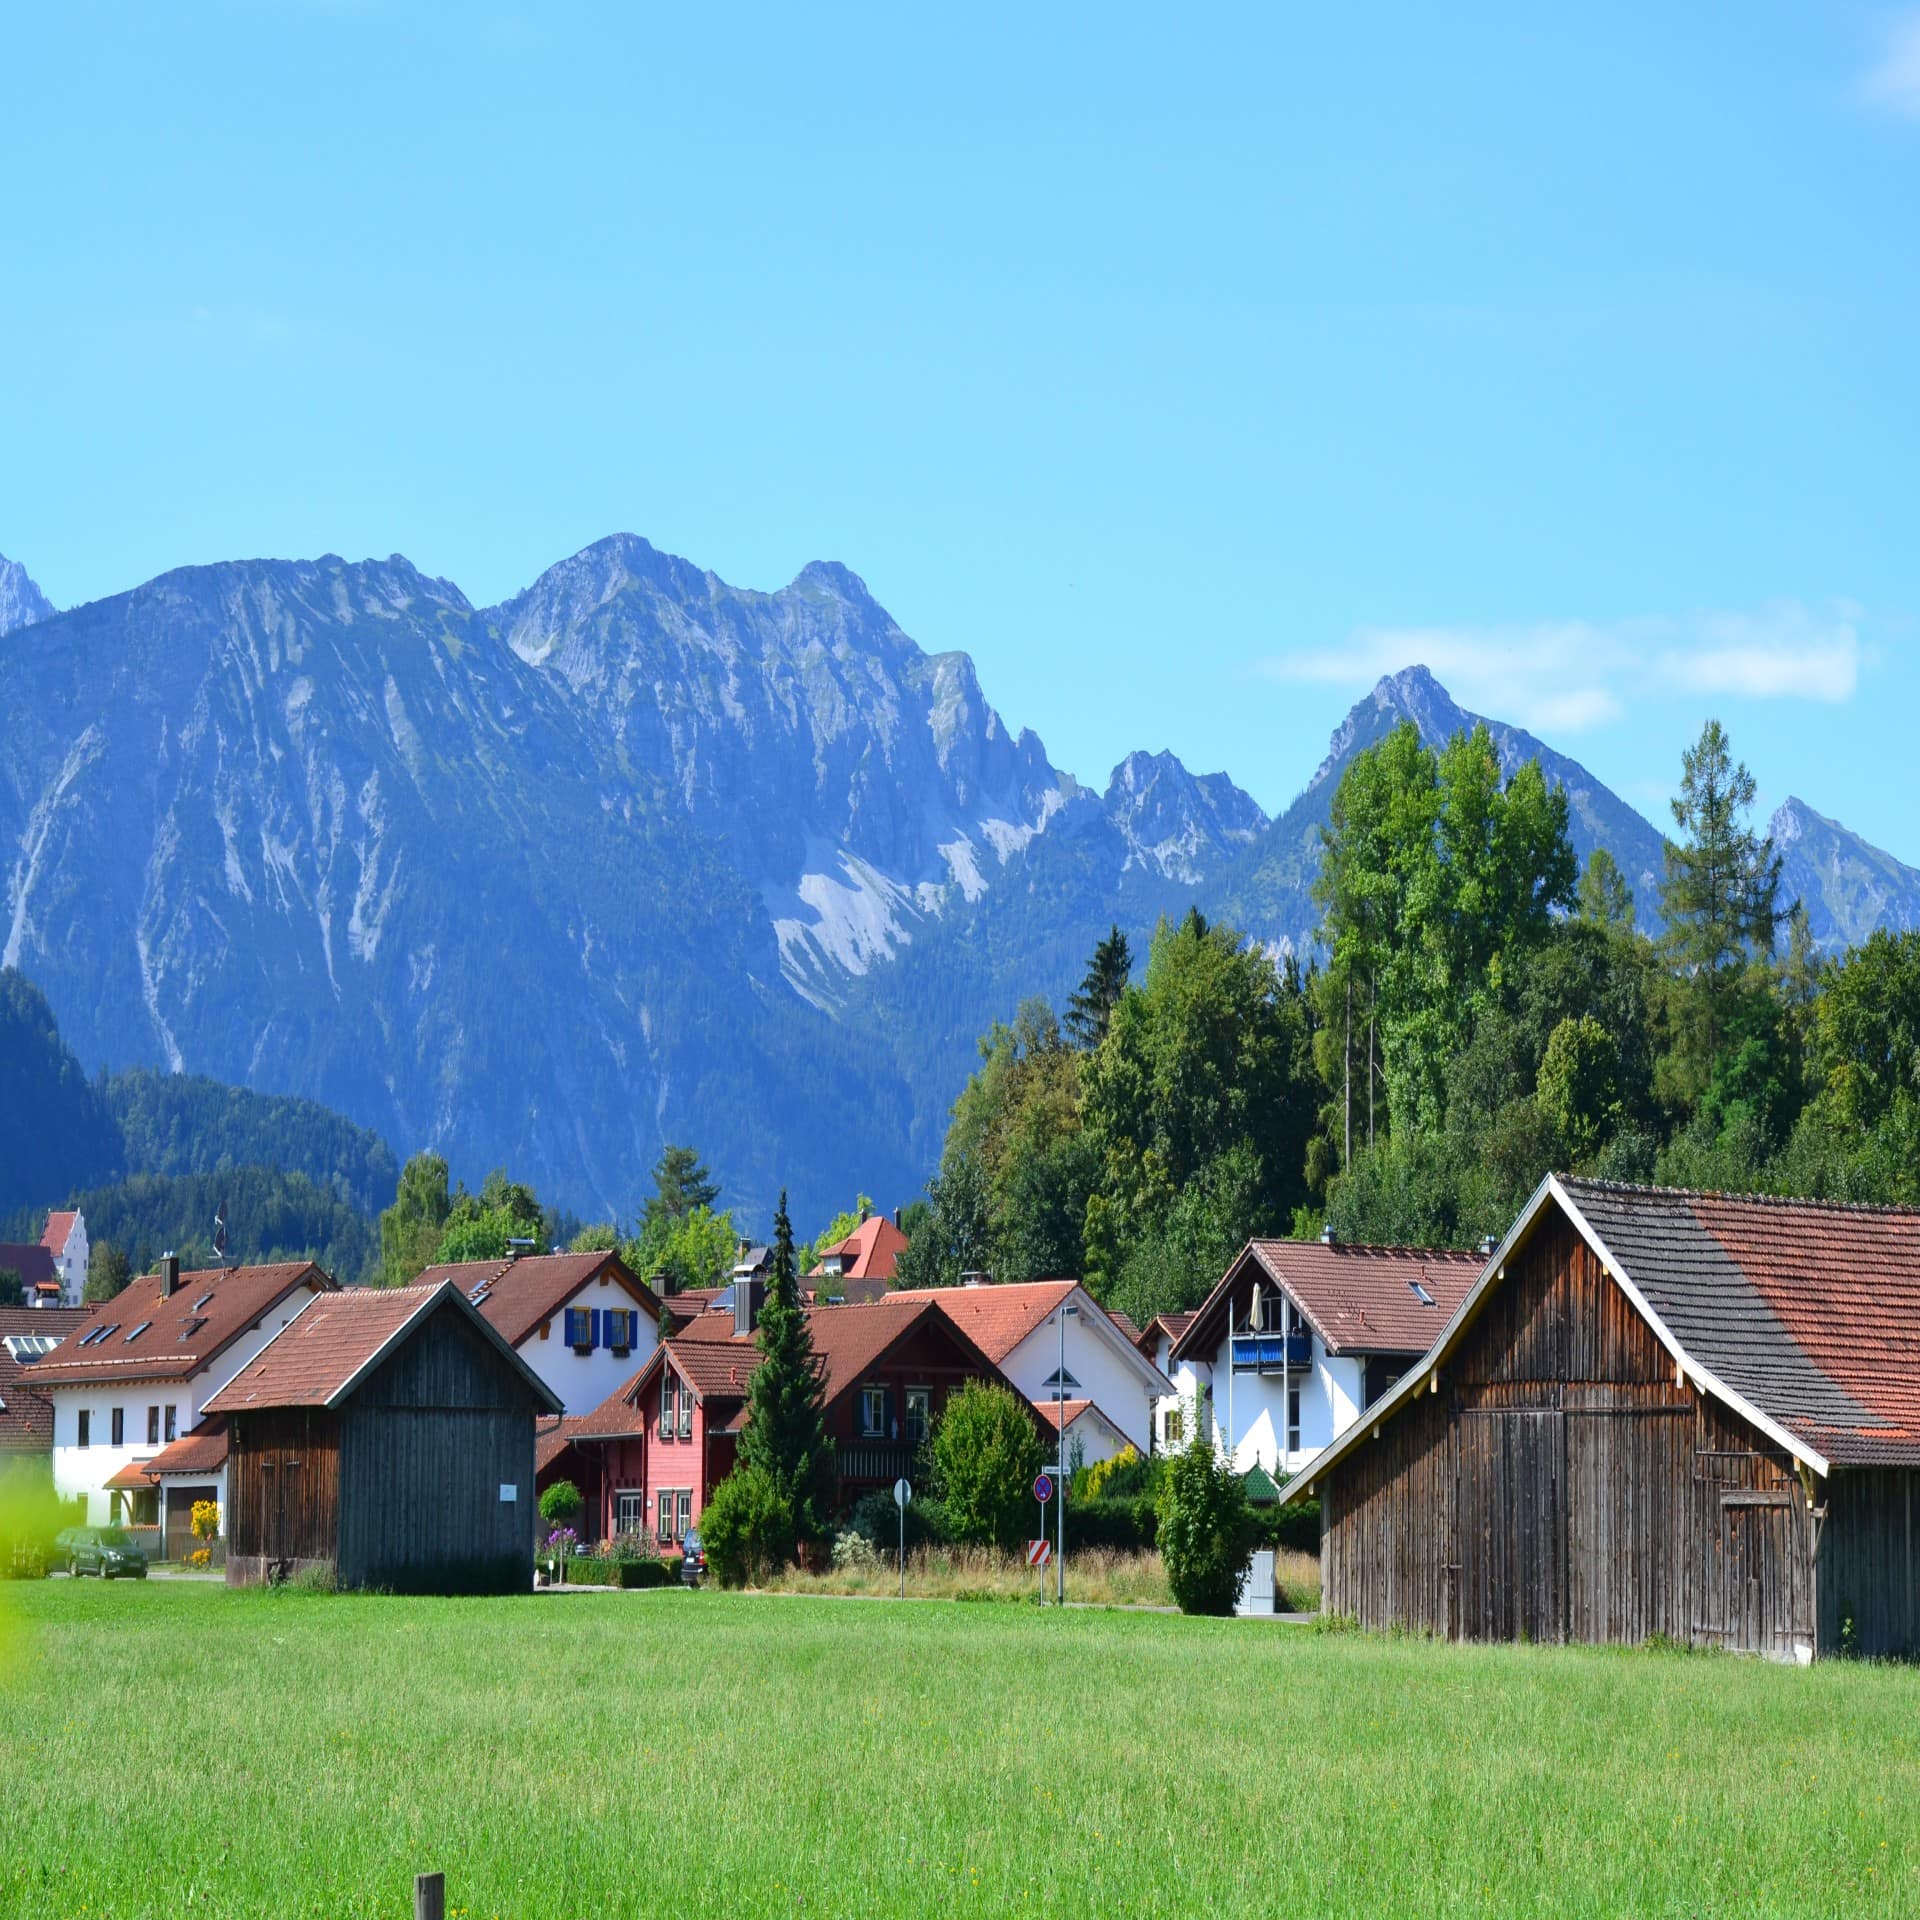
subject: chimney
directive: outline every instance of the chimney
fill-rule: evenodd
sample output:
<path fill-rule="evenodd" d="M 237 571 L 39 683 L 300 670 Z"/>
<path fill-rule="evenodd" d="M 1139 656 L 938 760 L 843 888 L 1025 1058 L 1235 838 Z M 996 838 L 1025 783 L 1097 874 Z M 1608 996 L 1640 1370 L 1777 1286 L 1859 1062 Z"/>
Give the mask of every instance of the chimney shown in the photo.
<path fill-rule="evenodd" d="M 983 1271 L 974 1270 L 962 1272 L 961 1277 L 961 1285 L 969 1288 L 984 1287 L 991 1284 L 991 1275 Z"/>
<path fill-rule="evenodd" d="M 902 1210 L 897 1206 L 893 1211 L 892 1220 L 896 1231 L 902 1231 Z"/>
<path fill-rule="evenodd" d="M 1498 1245 L 1498 1239 L 1492 1234 L 1486 1234 L 1481 1240 L 1479 1250 L 1483 1257 L 1490 1258 L 1496 1250 Z"/>
<path fill-rule="evenodd" d="M 859 1209 L 859 1224 L 864 1225 L 870 1216 L 870 1209 L 863 1199 Z"/>
<path fill-rule="evenodd" d="M 1321 1238 L 1323 1245 L 1331 1248 L 1339 1245 L 1339 1240 L 1336 1232 L 1332 1225 L 1328 1224 L 1323 1227 Z"/>
<path fill-rule="evenodd" d="M 534 1237 L 526 1237 L 510 1237 L 507 1243 L 507 1259 L 510 1264 L 535 1251 L 538 1243 Z"/>
<path fill-rule="evenodd" d="M 159 1263 L 160 1291 L 161 1299 L 171 1298 L 178 1291 L 180 1279 L 180 1263 L 176 1254 L 170 1251 L 163 1255 Z"/>
<path fill-rule="evenodd" d="M 733 1282 L 734 1330 L 736 1337 L 748 1337 L 756 1332 L 759 1315 L 765 1299 L 765 1284 L 758 1280 L 741 1279 Z"/>
<path fill-rule="evenodd" d="M 738 1263 L 744 1263 L 751 1249 L 752 1243 L 749 1238 L 742 1236 L 738 1242 L 737 1259 Z"/>

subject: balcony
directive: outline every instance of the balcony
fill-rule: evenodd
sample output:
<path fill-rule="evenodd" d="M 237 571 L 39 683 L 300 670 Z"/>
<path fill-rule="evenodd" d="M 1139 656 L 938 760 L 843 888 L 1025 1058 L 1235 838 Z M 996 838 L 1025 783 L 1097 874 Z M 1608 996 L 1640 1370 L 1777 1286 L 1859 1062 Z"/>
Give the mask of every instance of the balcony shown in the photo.
<path fill-rule="evenodd" d="M 1263 1373 L 1289 1371 L 1302 1372 L 1312 1367 L 1312 1338 L 1309 1332 L 1302 1331 L 1289 1334 L 1273 1333 L 1235 1333 L 1232 1342 L 1232 1364 L 1234 1371 Z"/>
<path fill-rule="evenodd" d="M 917 1450 L 914 1445 L 877 1439 L 836 1443 L 836 1471 L 842 1482 L 870 1482 L 888 1484 L 901 1477 L 911 1477 Z"/>

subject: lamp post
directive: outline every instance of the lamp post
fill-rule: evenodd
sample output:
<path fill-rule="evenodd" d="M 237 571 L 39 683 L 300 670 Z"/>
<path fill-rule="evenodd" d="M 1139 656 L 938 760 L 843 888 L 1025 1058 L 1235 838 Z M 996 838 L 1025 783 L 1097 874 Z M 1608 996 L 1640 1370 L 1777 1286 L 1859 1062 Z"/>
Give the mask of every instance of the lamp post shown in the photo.
<path fill-rule="evenodd" d="M 1056 1530 L 1057 1602 L 1064 1607 L 1064 1512 L 1067 1484 L 1066 1422 L 1065 1418 L 1066 1378 L 1064 1337 L 1067 1317 L 1078 1317 L 1079 1309 L 1071 1303 L 1064 1303 L 1057 1316 L 1058 1334 L 1058 1363 L 1056 1379 L 1059 1478 L 1057 1491 Z"/>

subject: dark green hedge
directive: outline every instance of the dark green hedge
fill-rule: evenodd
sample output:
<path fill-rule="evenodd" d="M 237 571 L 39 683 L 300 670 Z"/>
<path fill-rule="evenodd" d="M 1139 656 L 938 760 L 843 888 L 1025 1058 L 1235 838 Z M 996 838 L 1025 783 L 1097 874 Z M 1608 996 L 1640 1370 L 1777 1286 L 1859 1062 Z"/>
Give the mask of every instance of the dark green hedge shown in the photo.
<path fill-rule="evenodd" d="M 1067 1548 L 1104 1548 L 1119 1551 L 1147 1551 L 1156 1544 L 1157 1522 L 1152 1496 L 1140 1495 L 1132 1497 L 1098 1498 L 1076 1504 L 1069 1498 L 1066 1511 Z"/>
<path fill-rule="evenodd" d="M 566 1579 L 573 1584 L 611 1586 L 627 1589 L 643 1589 L 669 1586 L 677 1580 L 679 1563 L 652 1558 L 617 1560 L 585 1556 L 569 1557 L 566 1566 Z"/>

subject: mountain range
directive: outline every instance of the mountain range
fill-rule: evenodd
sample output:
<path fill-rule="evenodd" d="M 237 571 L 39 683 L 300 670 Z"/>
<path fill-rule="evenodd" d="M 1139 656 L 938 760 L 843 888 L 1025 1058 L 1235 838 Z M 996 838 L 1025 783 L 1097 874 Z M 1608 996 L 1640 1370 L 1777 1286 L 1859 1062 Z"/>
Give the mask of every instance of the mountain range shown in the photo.
<path fill-rule="evenodd" d="M 749 1221 L 763 1222 L 784 1185 L 802 1226 L 865 1191 L 890 1204 L 923 1184 L 979 1033 L 1032 992 L 1060 1000 L 1111 921 L 1138 937 L 1193 902 L 1282 951 L 1310 949 L 1318 839 L 1343 767 L 1404 719 L 1436 743 L 1474 722 L 1423 667 L 1387 677 L 1350 712 L 1296 802 L 1272 819 L 1224 774 L 1194 775 L 1171 754 L 1130 754 L 1097 792 L 1053 766 L 1036 735 L 1007 729 L 963 653 L 925 654 L 844 566 L 815 562 L 777 593 L 752 592 L 622 534 L 564 560 L 503 605 L 482 608 L 405 561 L 251 561 L 182 569 L 110 598 L 57 613 L 18 565 L 0 560 L 1 961 L 39 983 L 86 1066 L 148 1064 L 323 1101 L 406 1151 L 434 1145 L 470 1180 L 497 1164 L 581 1214 L 631 1217 L 662 1143 L 694 1141 Z M 1822 945 L 1920 923 L 1920 875 L 1793 799 L 1773 829 Z M 1608 846 L 1629 879 L 1644 925 L 1656 922 L 1662 835 L 1582 767 L 1519 729 L 1489 721 L 1505 765 L 1535 757 L 1569 796 L 1576 851 Z"/>

